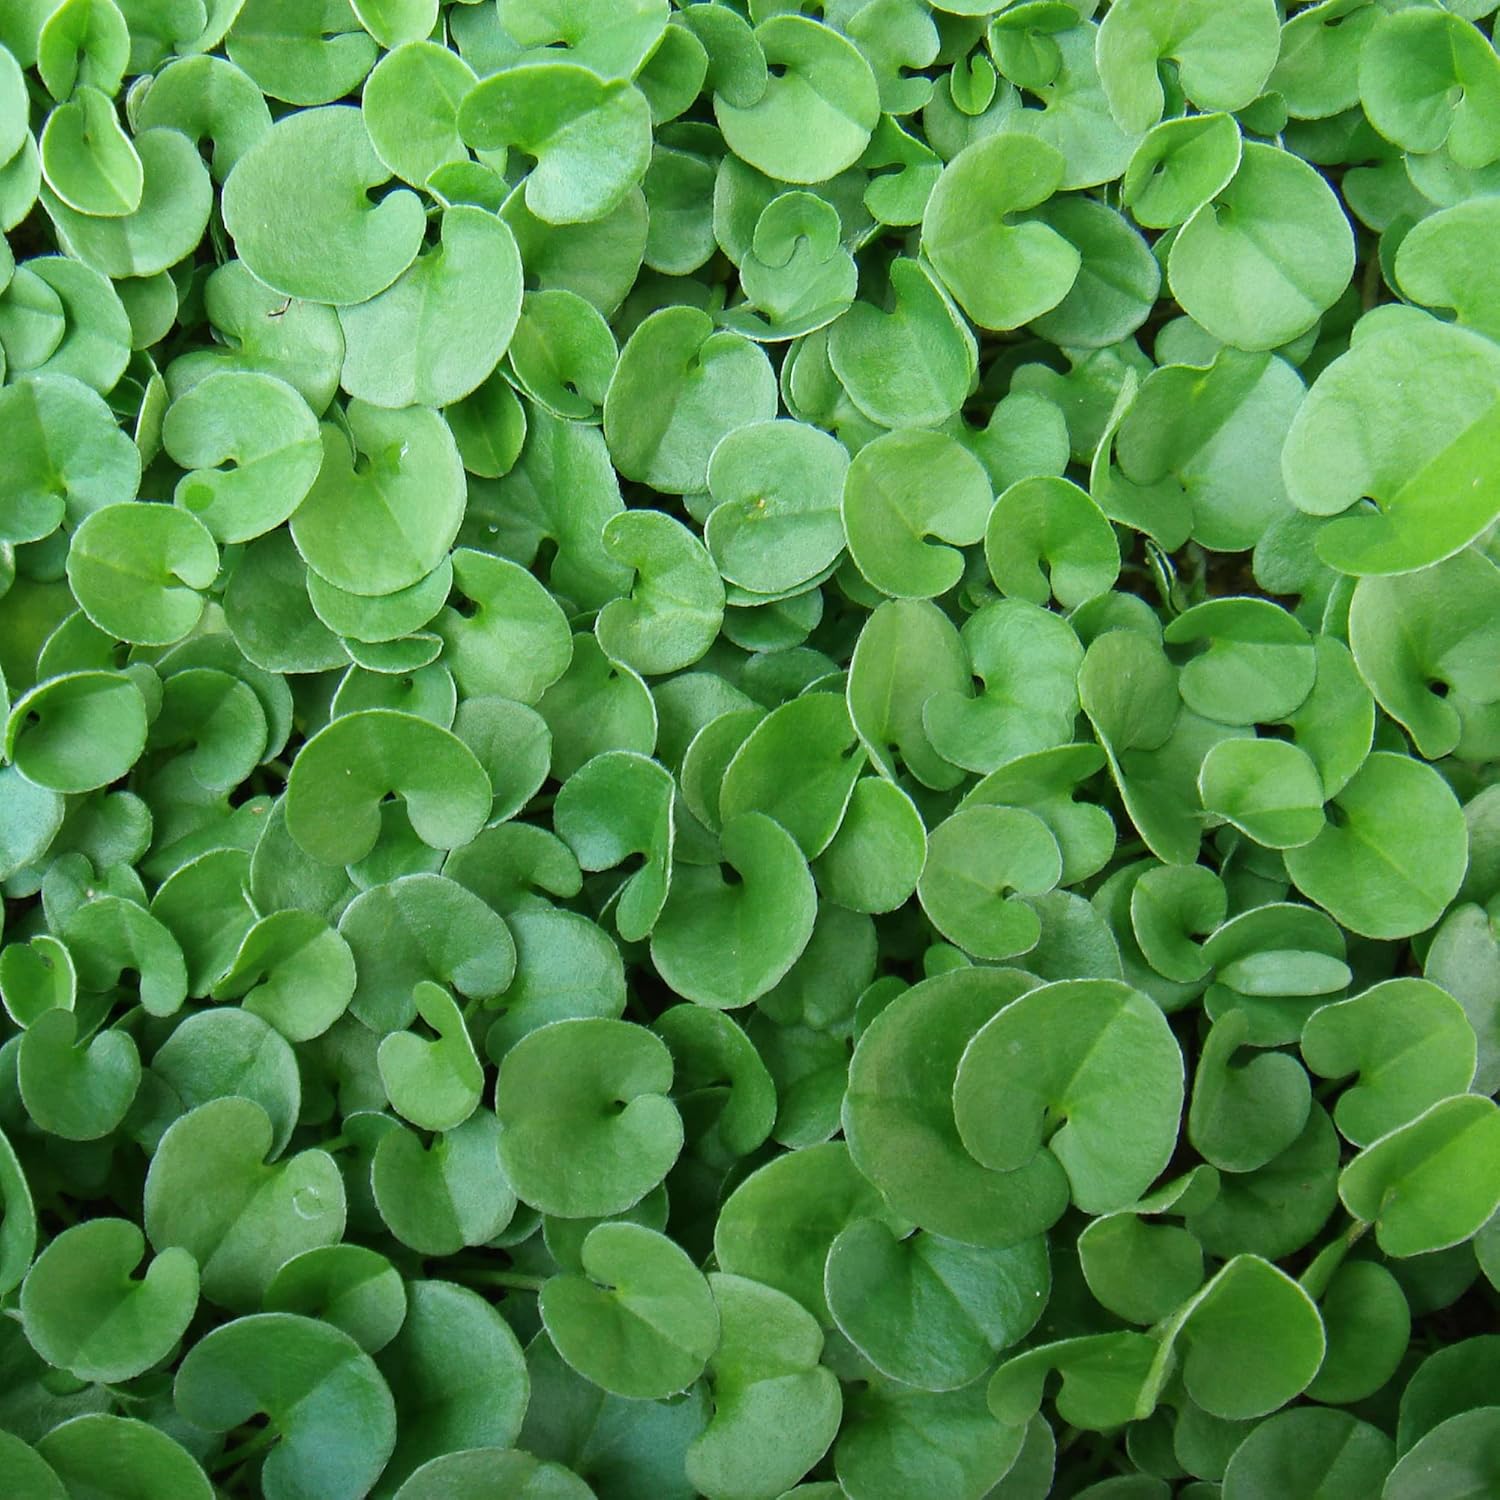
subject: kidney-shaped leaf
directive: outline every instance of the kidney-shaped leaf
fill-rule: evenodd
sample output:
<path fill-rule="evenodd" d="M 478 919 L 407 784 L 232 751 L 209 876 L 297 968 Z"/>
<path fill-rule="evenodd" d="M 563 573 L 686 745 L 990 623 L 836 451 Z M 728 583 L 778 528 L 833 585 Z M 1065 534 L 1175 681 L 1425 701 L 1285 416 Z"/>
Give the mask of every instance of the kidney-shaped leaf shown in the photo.
<path fill-rule="evenodd" d="M 720 857 L 737 875 L 733 885 L 725 881 L 718 864 L 691 866 L 678 861 L 666 903 L 651 935 L 651 959 L 670 987 L 685 998 L 725 1009 L 745 1005 L 773 987 L 799 957 L 811 935 L 817 907 L 816 889 L 804 857 L 791 834 L 762 812 L 745 812 L 726 824 L 720 837 Z"/>
<path fill-rule="evenodd" d="M 389 794 L 400 794 L 417 837 L 436 849 L 451 849 L 468 842 L 483 826 L 493 800 L 490 780 L 474 754 L 459 739 L 431 721 L 390 709 L 368 709 L 338 717 L 310 739 L 296 758 L 286 790 L 287 831 L 306 853 L 328 864 L 347 864 L 363 858 L 376 845 L 381 829 L 380 804 Z"/>
<path fill-rule="evenodd" d="M 1079 252 L 1051 226 L 1035 221 L 1012 223 L 1010 217 L 1044 202 L 1060 187 L 1065 169 L 1064 157 L 1054 147 L 1029 136 L 1002 133 L 982 138 L 964 149 L 946 167 L 927 203 L 922 222 L 922 244 L 941 278 L 963 309 L 982 327 L 999 330 L 1018 327 L 1057 306 L 1072 288 L 1082 262 Z"/>
<path fill-rule="evenodd" d="M 266 1500 L 357 1500 L 369 1492 L 396 1446 L 396 1414 L 390 1391 L 373 1361 L 349 1335 L 330 1325 L 293 1314 L 277 1312 L 246 1316 L 212 1330 L 191 1349 L 177 1372 L 173 1398 L 186 1420 L 210 1431 L 227 1431 L 264 1413 L 278 1437 L 260 1472 Z"/>
<path fill-rule="evenodd" d="M 538 161 L 524 183 L 525 203 L 533 214 L 550 225 L 602 220 L 643 177 L 651 157 L 651 117 L 646 97 L 627 79 L 606 79 L 572 62 L 535 61 L 504 69 L 479 82 L 465 97 L 458 114 L 459 131 L 469 143 L 485 152 L 515 146 Z"/>
<path fill-rule="evenodd" d="M 1208 1413 L 1228 1420 L 1243 1420 L 1272 1412 L 1297 1396 L 1317 1373 L 1325 1352 L 1325 1334 L 1317 1307 L 1302 1287 L 1271 1263 L 1253 1254 L 1236 1255 L 1168 1322 L 1156 1366 L 1162 1370 L 1168 1353 L 1177 1353 L 1187 1393 Z"/>
<path fill-rule="evenodd" d="M 32 783 L 61 793 L 81 793 L 96 790 L 126 774 L 146 746 L 147 707 L 134 678 L 122 671 L 83 671 L 54 676 L 15 702 L 5 728 L 4 753 Z"/>
<path fill-rule="evenodd" d="M 1410 572 L 1452 556 L 1500 517 L 1500 486 L 1491 457 L 1500 441 L 1500 406 L 1493 393 L 1500 368 L 1500 348 L 1480 335 L 1415 313 L 1400 323 L 1373 329 L 1321 373 L 1288 431 L 1282 457 L 1288 493 L 1296 506 L 1312 515 L 1338 517 L 1319 530 L 1315 544 L 1319 557 L 1341 571 L 1360 575 Z M 1378 508 L 1340 515 L 1366 497 Z"/>
<path fill-rule="evenodd" d="M 21 1312 L 28 1339 L 49 1363 L 83 1380 L 114 1384 L 140 1374 L 171 1353 L 198 1306 L 198 1266 L 187 1250 L 169 1247 L 156 1256 L 139 1281 L 132 1276 L 145 1251 L 145 1239 L 137 1225 L 120 1218 L 88 1220 L 60 1234 L 35 1262 L 21 1290 Z"/>
<path fill-rule="evenodd" d="M 292 112 L 271 128 L 238 160 L 223 189 L 224 222 L 245 265 L 268 286 L 286 296 L 336 304 L 359 304 L 385 289 L 410 265 L 420 251 L 426 220 L 418 196 L 401 188 L 372 203 L 367 192 L 389 180 L 390 171 L 375 153 L 358 109 L 346 105 Z"/>
<path fill-rule="evenodd" d="M 1093 1215 L 1121 1208 L 1138 1198 L 1165 1167 L 1175 1148 L 1183 1100 L 1183 1061 L 1168 1024 L 1156 1004 L 1121 982 L 1079 979 L 1046 985 L 1021 996 L 977 1032 L 964 1053 L 954 1083 L 954 1114 L 965 1145 L 979 1161 L 999 1172 L 1024 1167 L 1039 1151 L 1053 1155 L 1067 1173 L 1077 1205 Z"/>
<path fill-rule="evenodd" d="M 144 1220 L 147 1234 L 158 1251 L 179 1245 L 198 1260 L 205 1297 L 235 1311 L 254 1308 L 279 1267 L 297 1252 L 338 1241 L 345 1223 L 344 1183 L 330 1155 L 314 1148 L 272 1165 L 265 1161 L 272 1144 L 272 1123 L 259 1104 L 234 1095 L 202 1104 L 169 1127 L 158 1146 L 146 1178 Z"/>
<path fill-rule="evenodd" d="M 1468 864 L 1468 834 L 1456 798 L 1437 772 L 1419 760 L 1385 751 L 1374 753 L 1332 801 L 1328 825 L 1309 843 L 1286 852 L 1286 868 L 1299 889 L 1353 932 L 1382 939 L 1408 936 L 1434 925 L 1457 894 Z"/>
<path fill-rule="evenodd" d="M 843 1408 L 839 1384 L 832 1372 L 819 1363 L 824 1337 L 814 1318 L 786 1294 L 739 1276 L 715 1273 L 709 1278 L 721 1324 L 721 1340 L 709 1366 L 714 1402 L 714 1417 L 687 1450 L 687 1475 L 708 1500 L 731 1500 L 738 1496 L 774 1494 L 795 1484 L 825 1454 L 837 1431 Z"/>
<path fill-rule="evenodd" d="M 1375 1222 L 1376 1241 L 1387 1254 L 1400 1257 L 1420 1255 L 1452 1246 L 1470 1238 L 1500 1206 L 1500 1110 L 1493 1100 L 1480 1095 L 1459 1094 L 1439 1102 L 1408 1123 L 1377 1139 L 1344 1168 L 1339 1179 L 1339 1194 L 1349 1211 L 1361 1219 Z"/>
<path fill-rule="evenodd" d="M 990 1367 L 996 1353 L 1023 1338 L 1042 1311 L 1052 1284 L 1045 1239 L 1039 1237 L 1002 1250 L 968 1246 L 922 1231 L 901 1239 L 877 1219 L 862 1219 L 841 1230 L 829 1250 L 825 1276 L 825 1297 L 839 1328 L 872 1363 L 894 1379 L 926 1390 L 945 1391 L 968 1385 Z"/>
<path fill-rule="evenodd" d="M 720 1318 L 708 1285 L 683 1249 L 660 1233 L 630 1222 L 606 1222 L 593 1229 L 582 1244 L 583 1275 L 553 1276 L 543 1288 L 539 1306 L 546 1330 L 563 1358 L 588 1379 L 614 1394 L 637 1399 L 658 1399 L 684 1390 L 699 1376 L 718 1343 Z"/>
<path fill-rule="evenodd" d="M 215 580 L 219 565 L 219 550 L 205 525 L 190 513 L 167 505 L 125 501 L 92 511 L 73 535 L 66 562 L 68 581 L 79 604 L 94 624 L 116 638 L 142 645 L 168 646 L 185 637 L 197 624 L 205 605 L 203 593 Z"/>
<path fill-rule="evenodd" d="M 684 1141 L 681 1117 L 667 1094 L 672 1082 L 672 1056 L 660 1039 L 642 1027 L 613 1019 L 587 1018 L 558 1021 L 532 1032 L 516 1043 L 502 1061 L 496 1088 L 497 1114 L 503 1127 L 500 1159 L 520 1199 L 543 1212 L 566 1217 L 600 1217 L 623 1212 L 659 1183 L 676 1160 Z"/>
<path fill-rule="evenodd" d="M 1474 1078 L 1477 1049 L 1475 1033 L 1462 1006 L 1448 992 L 1428 980 L 1408 977 L 1382 981 L 1354 998 L 1321 1007 L 1309 1019 L 1300 1041 L 1303 1057 L 1312 1071 L 1325 1078 L 1358 1080 L 1345 1087 L 1334 1107 L 1334 1119 L 1342 1134 L 1355 1145 L 1364 1146 L 1407 1123 L 1438 1101 L 1467 1091 Z"/>
<path fill-rule="evenodd" d="M 1050 1153 L 1039 1152 L 1015 1171 L 992 1171 L 970 1154 L 955 1122 L 954 1081 L 964 1052 L 974 1034 L 1036 983 L 1031 976 L 1015 971 L 969 966 L 926 980 L 899 995 L 869 1023 L 854 1052 L 843 1109 L 844 1129 L 853 1161 L 896 1210 L 934 1233 L 972 1245 L 1006 1248 L 1045 1232 L 1067 1207 L 1068 1183 L 1060 1165 Z"/>

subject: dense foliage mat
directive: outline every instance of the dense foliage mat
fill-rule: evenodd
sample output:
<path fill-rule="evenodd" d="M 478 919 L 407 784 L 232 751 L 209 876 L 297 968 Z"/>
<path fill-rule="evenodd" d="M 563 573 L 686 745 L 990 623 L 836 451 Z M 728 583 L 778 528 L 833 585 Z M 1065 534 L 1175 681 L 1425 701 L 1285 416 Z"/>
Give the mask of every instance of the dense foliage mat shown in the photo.
<path fill-rule="evenodd" d="M 1500 1493 L 1500 698 L 1500 73 L 1486 0 L 375 0 L 0 0 L 0 1493 L 15 1500 L 983 1500 L 1451 1500 Z"/>

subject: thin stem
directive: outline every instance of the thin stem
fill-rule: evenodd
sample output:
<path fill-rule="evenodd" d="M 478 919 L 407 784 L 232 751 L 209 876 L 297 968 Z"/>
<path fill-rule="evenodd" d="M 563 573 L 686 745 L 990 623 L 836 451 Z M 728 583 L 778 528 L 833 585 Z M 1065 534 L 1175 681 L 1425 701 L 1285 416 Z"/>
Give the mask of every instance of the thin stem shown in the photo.
<path fill-rule="evenodd" d="M 548 1278 L 532 1276 L 507 1271 L 461 1268 L 450 1269 L 448 1274 L 467 1283 L 478 1285 L 486 1285 L 525 1291 L 539 1292 Z"/>
<path fill-rule="evenodd" d="M 237 1467 L 270 1447 L 279 1438 L 279 1432 L 274 1428 L 268 1426 L 237 1446 L 227 1449 L 214 1464 L 213 1473 L 217 1476 Z"/>

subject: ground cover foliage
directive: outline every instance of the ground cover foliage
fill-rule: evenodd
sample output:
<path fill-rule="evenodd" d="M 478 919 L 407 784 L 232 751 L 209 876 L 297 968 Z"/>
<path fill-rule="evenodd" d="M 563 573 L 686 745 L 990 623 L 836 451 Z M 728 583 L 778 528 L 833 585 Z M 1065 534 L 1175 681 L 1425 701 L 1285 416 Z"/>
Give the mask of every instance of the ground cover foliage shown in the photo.
<path fill-rule="evenodd" d="M 1445 1500 L 1500 1493 L 1500 1113 L 1500 301 L 1500 70 L 1491 1 L 1083 0 L 0 0 L 0 1029 L 0 1494 L 32 1500 L 777 1500 L 1156 1500 Z"/>

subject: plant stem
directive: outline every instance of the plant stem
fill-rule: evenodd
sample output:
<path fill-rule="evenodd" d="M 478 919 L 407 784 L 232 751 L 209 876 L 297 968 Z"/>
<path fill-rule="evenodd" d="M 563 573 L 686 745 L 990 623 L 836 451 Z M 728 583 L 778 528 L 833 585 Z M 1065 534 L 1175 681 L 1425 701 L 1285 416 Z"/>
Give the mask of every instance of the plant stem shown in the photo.
<path fill-rule="evenodd" d="M 226 1449 L 214 1465 L 213 1472 L 217 1476 L 237 1467 L 271 1446 L 280 1435 L 275 1428 L 268 1426 L 235 1447 Z"/>
<path fill-rule="evenodd" d="M 467 1283 L 479 1285 L 488 1285 L 512 1289 L 539 1292 L 548 1278 L 532 1276 L 506 1271 L 462 1268 L 449 1270 L 448 1274 Z"/>

